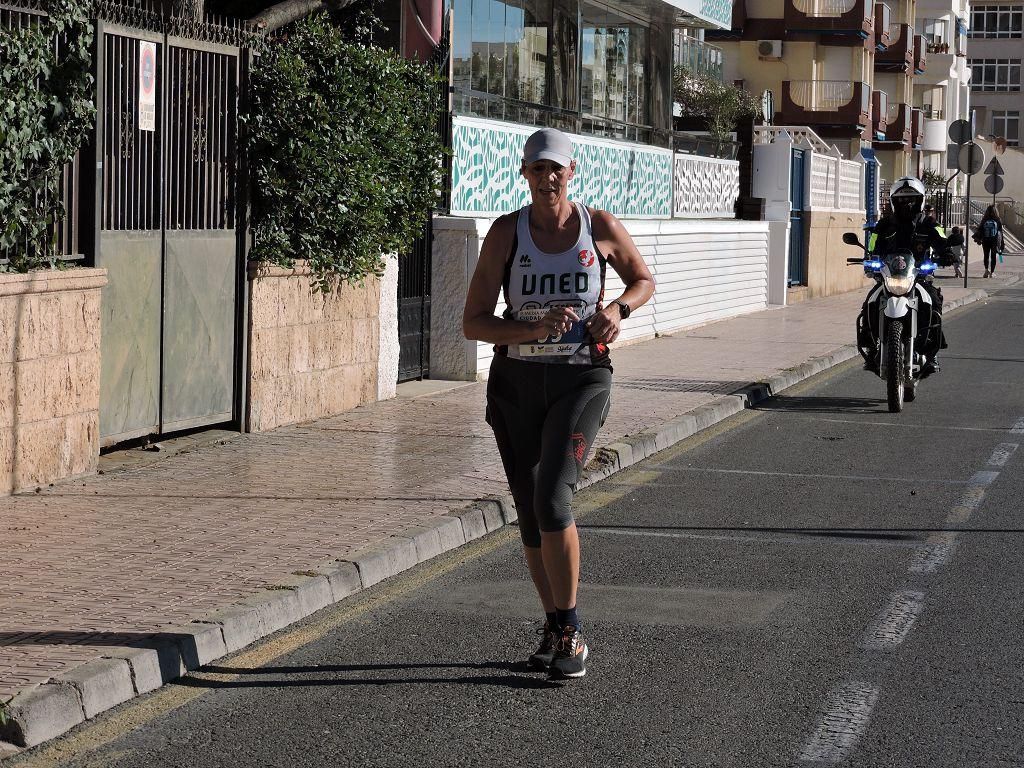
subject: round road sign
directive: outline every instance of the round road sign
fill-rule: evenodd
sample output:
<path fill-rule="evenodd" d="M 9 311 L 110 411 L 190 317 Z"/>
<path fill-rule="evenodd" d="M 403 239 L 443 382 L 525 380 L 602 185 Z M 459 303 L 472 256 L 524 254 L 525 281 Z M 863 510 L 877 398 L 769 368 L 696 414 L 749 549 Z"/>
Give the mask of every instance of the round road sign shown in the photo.
<path fill-rule="evenodd" d="M 963 145 L 971 141 L 971 127 L 969 121 L 962 119 L 958 119 L 951 123 L 948 130 L 948 134 L 951 141 L 959 145 Z"/>
<path fill-rule="evenodd" d="M 999 194 L 1002 190 L 1004 186 L 1004 182 L 1002 177 L 993 175 L 990 175 L 985 177 L 984 187 L 987 192 L 994 195 Z"/>
<path fill-rule="evenodd" d="M 153 91 L 155 84 L 155 75 L 156 65 L 154 52 L 151 47 L 147 46 L 143 48 L 140 64 L 140 84 L 142 91 L 148 95 Z"/>
<path fill-rule="evenodd" d="M 972 142 L 962 145 L 959 150 L 957 163 L 957 167 L 961 172 L 971 175 L 978 173 L 981 169 L 984 163 L 985 157 L 982 147 Z"/>

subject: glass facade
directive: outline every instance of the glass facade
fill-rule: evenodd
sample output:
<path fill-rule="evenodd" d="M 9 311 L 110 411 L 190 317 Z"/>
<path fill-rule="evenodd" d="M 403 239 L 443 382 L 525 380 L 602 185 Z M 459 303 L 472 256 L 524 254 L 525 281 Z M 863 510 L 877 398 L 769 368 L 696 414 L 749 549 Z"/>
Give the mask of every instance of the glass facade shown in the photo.
<path fill-rule="evenodd" d="M 671 104 L 672 10 L 657 0 L 452 0 L 454 20 L 453 47 L 454 109 L 459 114 L 555 127 L 575 132 L 667 145 L 670 137 Z"/>

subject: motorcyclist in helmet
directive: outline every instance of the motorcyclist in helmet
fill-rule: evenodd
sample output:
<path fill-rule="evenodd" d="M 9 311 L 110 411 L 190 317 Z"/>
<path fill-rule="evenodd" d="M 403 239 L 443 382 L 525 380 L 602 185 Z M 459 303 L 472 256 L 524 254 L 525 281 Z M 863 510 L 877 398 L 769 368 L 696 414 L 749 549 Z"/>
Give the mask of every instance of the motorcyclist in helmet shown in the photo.
<path fill-rule="evenodd" d="M 911 176 L 905 176 L 893 182 L 890 188 L 890 211 L 877 222 L 868 238 L 868 251 L 870 255 L 883 257 L 894 250 L 910 250 L 918 262 L 924 260 L 931 250 L 941 252 L 949 248 L 947 239 L 937 226 L 935 219 L 924 214 L 925 188 L 921 181 Z M 937 356 L 939 350 L 947 347 L 941 325 L 942 305 L 943 299 L 941 291 L 929 278 L 921 279 L 920 283 L 932 300 L 930 318 L 919 312 L 919 342 L 926 359 L 921 371 L 922 376 L 939 371 Z M 868 326 L 874 327 L 878 313 L 877 303 L 869 306 L 866 300 L 863 309 L 862 334 L 858 341 L 860 348 L 865 351 L 866 369 L 877 370 L 877 356 L 869 351 L 874 350 L 877 328 L 872 339 Z"/>

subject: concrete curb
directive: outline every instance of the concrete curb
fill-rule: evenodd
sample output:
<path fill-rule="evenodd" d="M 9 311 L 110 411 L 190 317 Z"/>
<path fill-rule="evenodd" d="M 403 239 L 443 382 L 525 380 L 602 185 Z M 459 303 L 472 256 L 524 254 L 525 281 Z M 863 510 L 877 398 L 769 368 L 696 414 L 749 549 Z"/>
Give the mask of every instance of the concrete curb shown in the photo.
<path fill-rule="evenodd" d="M 247 599 L 165 633 L 142 645 L 106 648 L 103 657 L 87 663 L 36 688 L 16 696 L 9 704 L 9 722 L 0 728 L 0 755 L 15 753 L 4 742 L 26 749 L 58 736 L 98 714 L 245 647 L 359 591 L 515 522 L 517 518 L 511 494 L 486 499 L 422 522 L 365 549 L 292 576 Z M 745 387 L 658 426 L 599 448 L 577 487 L 590 486 L 767 399 L 796 384 L 855 357 L 860 353 L 850 344 Z M 946 312 L 989 297 L 987 290 L 977 289 L 945 305 Z"/>

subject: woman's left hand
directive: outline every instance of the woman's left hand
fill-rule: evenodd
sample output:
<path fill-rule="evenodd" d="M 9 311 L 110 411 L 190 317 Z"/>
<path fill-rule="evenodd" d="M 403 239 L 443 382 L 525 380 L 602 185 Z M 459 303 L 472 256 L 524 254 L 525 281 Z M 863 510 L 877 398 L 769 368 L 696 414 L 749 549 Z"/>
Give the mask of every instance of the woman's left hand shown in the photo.
<path fill-rule="evenodd" d="M 609 304 L 591 317 L 586 324 L 590 335 L 596 343 L 609 344 L 616 340 L 620 331 L 620 319 L 619 309 L 616 304 Z"/>

